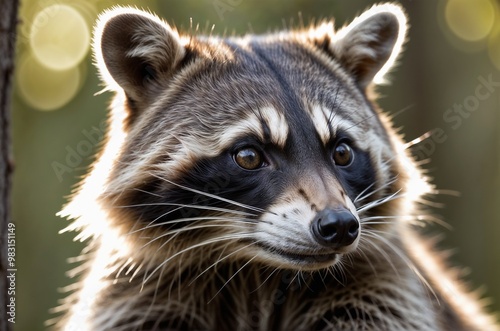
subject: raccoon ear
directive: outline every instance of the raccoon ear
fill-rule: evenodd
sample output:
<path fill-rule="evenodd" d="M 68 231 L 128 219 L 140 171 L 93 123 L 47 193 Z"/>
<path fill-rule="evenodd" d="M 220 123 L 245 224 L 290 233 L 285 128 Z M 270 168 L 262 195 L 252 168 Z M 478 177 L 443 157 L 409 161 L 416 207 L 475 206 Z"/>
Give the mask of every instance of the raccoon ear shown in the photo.
<path fill-rule="evenodd" d="M 402 45 L 404 41 L 406 32 L 406 17 L 400 6 L 393 4 L 376 5 L 355 19 L 347 26 L 338 31 L 334 36 L 329 46 L 330 50 L 334 55 L 355 77 L 361 88 L 364 89 L 373 81 L 375 83 L 383 83 L 383 77 L 394 63 L 401 50 Z"/>
<path fill-rule="evenodd" d="M 120 88 L 124 90 L 130 102 L 131 108 L 140 108 L 154 100 L 154 92 L 161 87 L 163 82 L 171 77 L 177 65 L 186 56 L 186 50 L 180 39 L 179 35 L 170 26 L 154 15 L 133 8 L 115 8 L 101 15 L 94 34 L 94 48 L 95 58 L 102 79 L 107 85 L 107 89 L 116 91 Z"/>

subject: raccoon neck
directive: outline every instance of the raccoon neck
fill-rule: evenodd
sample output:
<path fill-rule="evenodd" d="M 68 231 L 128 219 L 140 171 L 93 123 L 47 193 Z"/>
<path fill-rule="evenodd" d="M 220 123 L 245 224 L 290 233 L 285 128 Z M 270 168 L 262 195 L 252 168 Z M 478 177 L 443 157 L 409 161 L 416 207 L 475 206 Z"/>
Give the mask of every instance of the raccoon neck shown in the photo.
<path fill-rule="evenodd" d="M 193 251 L 192 254 L 201 254 L 202 258 L 195 259 L 180 255 L 170 259 L 167 264 L 149 263 L 146 259 L 141 265 L 123 257 L 115 259 L 113 264 L 107 266 L 108 271 L 97 305 L 100 313 L 92 318 L 97 325 L 119 330 L 121 325 L 129 327 L 136 322 L 140 327 L 162 320 L 165 326 L 174 326 L 178 329 L 191 329 L 196 326 L 222 330 L 217 321 L 225 320 L 228 330 L 242 329 L 263 330 L 273 329 L 273 325 L 279 322 L 280 329 L 307 329 L 322 319 L 322 315 L 338 301 L 350 300 L 363 293 L 373 294 L 372 301 L 381 307 L 390 306 L 394 296 L 401 291 L 412 293 L 412 297 L 429 296 L 415 274 L 408 266 L 408 258 L 399 241 L 392 237 L 364 249 L 362 253 L 352 255 L 345 259 L 341 266 L 336 266 L 326 270 L 308 271 L 276 269 L 262 264 L 238 260 L 232 261 L 224 260 L 214 265 L 213 261 L 220 259 L 220 254 L 207 255 L 206 250 Z M 141 316 L 130 317 L 131 312 L 143 312 Z M 124 311 L 120 316 L 115 315 L 117 311 Z M 301 316 L 299 321 L 292 316 Z M 150 307 L 146 312 L 144 306 Z M 170 256 L 162 256 L 166 260 Z"/>

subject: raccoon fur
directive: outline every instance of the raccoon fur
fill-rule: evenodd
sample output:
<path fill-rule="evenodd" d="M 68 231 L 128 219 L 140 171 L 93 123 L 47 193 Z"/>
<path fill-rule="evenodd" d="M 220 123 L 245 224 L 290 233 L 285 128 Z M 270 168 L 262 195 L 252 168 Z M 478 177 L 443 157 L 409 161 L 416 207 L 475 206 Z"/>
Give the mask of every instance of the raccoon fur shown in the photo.
<path fill-rule="evenodd" d="M 458 272 L 444 267 L 442 256 L 413 227 L 425 212 L 420 206 L 425 196 L 435 191 L 407 150 L 405 144 L 376 103 L 373 90 L 396 60 L 406 36 L 406 15 L 397 4 L 382 4 L 373 7 L 336 32 L 331 22 L 268 34 L 225 38 L 180 33 L 153 14 L 130 8 L 115 8 L 102 14 L 95 30 L 94 41 L 95 60 L 106 89 L 116 94 L 110 107 L 108 135 L 96 162 L 60 215 L 74 220 L 67 230 L 78 231 L 77 239 L 88 242 L 80 267 L 72 273 L 80 278 L 62 307 L 65 312 L 56 327 L 65 330 L 402 330 L 498 330 L 493 317 L 483 312 L 482 301 L 462 288 Z"/>

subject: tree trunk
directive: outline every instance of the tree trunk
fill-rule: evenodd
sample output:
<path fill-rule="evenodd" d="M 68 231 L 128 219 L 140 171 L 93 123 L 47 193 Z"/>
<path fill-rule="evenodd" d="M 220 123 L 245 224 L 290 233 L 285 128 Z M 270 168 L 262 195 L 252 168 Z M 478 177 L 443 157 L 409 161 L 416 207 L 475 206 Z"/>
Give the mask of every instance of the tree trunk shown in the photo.
<path fill-rule="evenodd" d="M 13 163 L 10 142 L 10 114 L 12 81 L 14 66 L 17 17 L 19 0 L 0 0 L 0 308 L 0 331 L 6 331 L 11 330 L 15 317 L 15 279 L 16 267 L 14 258 L 15 246 L 15 230 L 10 218 L 10 199 L 11 177 L 13 169 Z M 9 254 L 11 259 L 7 260 Z"/>

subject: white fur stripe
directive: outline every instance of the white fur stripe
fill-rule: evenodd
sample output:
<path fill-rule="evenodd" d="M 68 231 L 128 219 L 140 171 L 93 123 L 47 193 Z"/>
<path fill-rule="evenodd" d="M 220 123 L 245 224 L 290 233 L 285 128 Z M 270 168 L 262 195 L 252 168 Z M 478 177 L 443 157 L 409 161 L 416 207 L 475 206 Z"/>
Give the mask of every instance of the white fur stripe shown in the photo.
<path fill-rule="evenodd" d="M 235 139 L 250 135 L 254 135 L 255 136 L 262 141 L 264 140 L 264 135 L 261 123 L 255 114 L 251 113 L 248 117 L 235 124 L 225 128 L 221 128 L 222 132 L 218 136 L 218 142 L 219 148 L 223 148 L 229 143 L 234 143 Z"/>
<path fill-rule="evenodd" d="M 271 138 L 271 142 L 279 147 L 284 148 L 289 132 L 289 128 L 285 118 L 283 114 L 272 107 L 267 107 L 260 109 L 259 114 L 262 118 L 270 130 Z"/>
<path fill-rule="evenodd" d="M 186 169 L 198 159 L 205 157 L 214 157 L 220 154 L 224 150 L 230 148 L 240 139 L 251 136 L 263 142 L 267 139 L 277 147 L 284 148 L 286 143 L 289 131 L 289 127 L 284 115 L 272 107 L 265 107 L 255 111 L 250 112 L 247 116 L 234 124 L 230 125 L 222 123 L 216 132 L 212 133 L 210 137 L 192 132 L 186 136 L 178 136 L 179 148 L 177 151 L 169 153 L 171 160 L 161 167 L 170 173 L 174 173 L 176 169 Z M 266 126 L 270 136 L 266 137 L 264 130 Z"/>
<path fill-rule="evenodd" d="M 318 105 L 313 105 L 310 109 L 310 114 L 317 132 L 325 146 L 333 137 L 330 135 L 335 133 L 330 131 L 328 123 L 330 114 L 326 114 L 326 109 Z"/>
<path fill-rule="evenodd" d="M 310 115 L 316 130 L 321 139 L 324 146 L 334 138 L 339 130 L 348 132 L 350 136 L 359 137 L 363 137 L 364 135 L 362 131 L 357 124 L 347 119 L 336 111 L 327 108 L 316 104 L 310 106 Z"/>
<path fill-rule="evenodd" d="M 263 125 L 268 126 L 271 143 L 281 148 L 285 146 L 289 131 L 289 127 L 283 114 L 272 107 L 264 107 L 255 112 L 250 113 L 246 118 L 224 130 L 220 134 L 218 139 L 220 148 L 224 148 L 229 143 L 234 143 L 235 139 L 253 134 L 262 141 L 266 139 Z"/>

